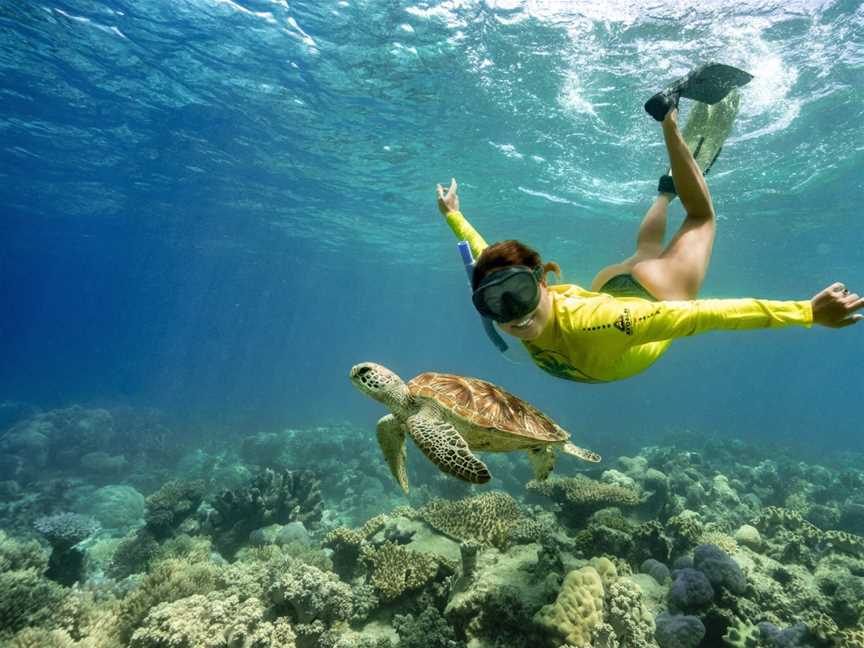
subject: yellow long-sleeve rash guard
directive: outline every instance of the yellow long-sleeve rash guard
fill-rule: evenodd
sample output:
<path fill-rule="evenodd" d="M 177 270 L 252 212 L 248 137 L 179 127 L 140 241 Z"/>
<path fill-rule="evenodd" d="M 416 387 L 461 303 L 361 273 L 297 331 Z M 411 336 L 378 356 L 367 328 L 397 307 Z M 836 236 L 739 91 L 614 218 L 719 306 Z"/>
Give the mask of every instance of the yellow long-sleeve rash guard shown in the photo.
<path fill-rule="evenodd" d="M 703 299 L 687 301 L 653 301 L 633 297 L 622 298 L 586 290 L 576 284 L 549 286 L 553 302 L 550 320 L 538 337 L 523 344 L 539 367 L 555 376 L 581 382 L 606 382 L 630 377 L 647 369 L 667 350 L 673 339 L 714 330 L 730 330 L 783 327 L 793 325 L 811 326 L 813 321 L 810 301 L 774 301 L 759 299 Z M 476 259 L 487 246 L 486 242 L 459 211 L 451 211 L 445 216 L 448 224 L 459 239 L 468 241 Z"/>

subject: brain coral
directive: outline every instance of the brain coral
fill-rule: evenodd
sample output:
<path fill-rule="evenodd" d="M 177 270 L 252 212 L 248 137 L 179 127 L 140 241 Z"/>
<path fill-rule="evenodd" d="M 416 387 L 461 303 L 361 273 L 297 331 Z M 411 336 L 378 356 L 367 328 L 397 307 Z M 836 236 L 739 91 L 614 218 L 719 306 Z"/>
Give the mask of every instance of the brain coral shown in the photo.
<path fill-rule="evenodd" d="M 552 641 L 551 645 L 558 646 L 563 642 L 573 647 L 586 648 L 591 646 L 592 634 L 603 622 L 603 609 L 605 593 L 603 582 L 600 575 L 594 567 L 588 566 L 567 573 L 555 602 L 545 606 L 535 614 L 534 620 L 546 631 Z"/>

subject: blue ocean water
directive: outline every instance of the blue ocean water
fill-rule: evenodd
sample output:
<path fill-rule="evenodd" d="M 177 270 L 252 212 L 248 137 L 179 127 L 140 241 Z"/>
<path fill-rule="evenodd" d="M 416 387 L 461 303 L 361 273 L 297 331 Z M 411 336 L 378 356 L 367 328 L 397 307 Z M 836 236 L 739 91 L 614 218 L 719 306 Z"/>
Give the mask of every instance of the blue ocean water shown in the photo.
<path fill-rule="evenodd" d="M 350 387 L 346 372 L 356 361 L 377 360 L 406 377 L 430 370 L 472 375 L 496 382 L 537 405 L 574 433 L 608 452 L 676 430 L 822 448 L 860 448 L 862 328 L 713 333 L 680 341 L 648 372 L 617 384 L 587 386 L 555 380 L 524 361 L 511 365 L 487 343 L 470 304 L 455 241 L 436 209 L 434 184 L 458 178 L 463 211 L 489 240 L 520 237 L 562 266 L 565 281 L 587 285 L 598 268 L 630 255 L 638 224 L 666 162 L 660 129 L 640 108 L 650 94 L 697 63 L 719 60 L 753 72 L 735 129 L 709 178 L 720 227 L 704 296 L 805 299 L 836 279 L 864 292 L 860 207 L 863 197 L 864 9 L 857 1 L 651 3 L 532 0 L 371 1 L 197 0 L 7 2 L 0 3 L 0 205 L 0 399 L 50 408 L 73 404 L 153 406 L 181 419 L 248 430 L 284 425 L 374 424 L 382 409 Z M 676 204 L 670 230 L 681 220 Z"/>

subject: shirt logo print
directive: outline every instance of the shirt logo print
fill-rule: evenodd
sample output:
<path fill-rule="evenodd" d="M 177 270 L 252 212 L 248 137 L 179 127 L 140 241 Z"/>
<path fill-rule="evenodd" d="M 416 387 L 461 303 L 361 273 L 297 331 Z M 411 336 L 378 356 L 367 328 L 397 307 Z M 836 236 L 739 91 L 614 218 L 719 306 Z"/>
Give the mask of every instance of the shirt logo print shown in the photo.
<path fill-rule="evenodd" d="M 618 317 L 614 323 L 614 327 L 628 335 L 633 335 L 631 314 L 629 308 L 625 308 L 621 316 Z"/>

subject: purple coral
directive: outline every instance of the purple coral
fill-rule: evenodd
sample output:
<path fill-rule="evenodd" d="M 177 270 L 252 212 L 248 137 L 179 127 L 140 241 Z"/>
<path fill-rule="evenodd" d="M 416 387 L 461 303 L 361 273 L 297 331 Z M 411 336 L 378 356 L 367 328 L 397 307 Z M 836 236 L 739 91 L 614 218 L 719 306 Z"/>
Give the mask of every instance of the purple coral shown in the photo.
<path fill-rule="evenodd" d="M 737 563 L 720 548 L 712 544 L 703 544 L 695 548 L 694 555 L 694 567 L 705 575 L 714 587 L 724 587 L 734 594 L 742 594 L 746 590 L 747 584 L 745 576 Z"/>
<path fill-rule="evenodd" d="M 787 628 L 781 630 L 779 627 L 769 622 L 760 622 L 758 626 L 762 638 L 770 648 L 807 648 L 812 645 L 808 640 L 809 633 L 806 624 L 799 623 Z"/>
<path fill-rule="evenodd" d="M 705 636 L 706 630 L 700 619 L 694 616 L 678 615 L 672 615 L 668 613 L 662 613 L 655 618 L 655 638 L 660 648 L 696 648 Z"/>
<path fill-rule="evenodd" d="M 674 572 L 674 581 L 669 592 L 669 602 L 675 608 L 681 610 L 690 610 L 704 606 L 710 603 L 714 597 L 714 591 L 711 584 L 705 574 L 695 569 L 685 568 Z"/>
<path fill-rule="evenodd" d="M 665 564 L 653 558 L 649 558 L 642 563 L 640 568 L 640 572 L 650 575 L 657 582 L 662 585 L 668 581 L 670 577 L 670 571 Z"/>

